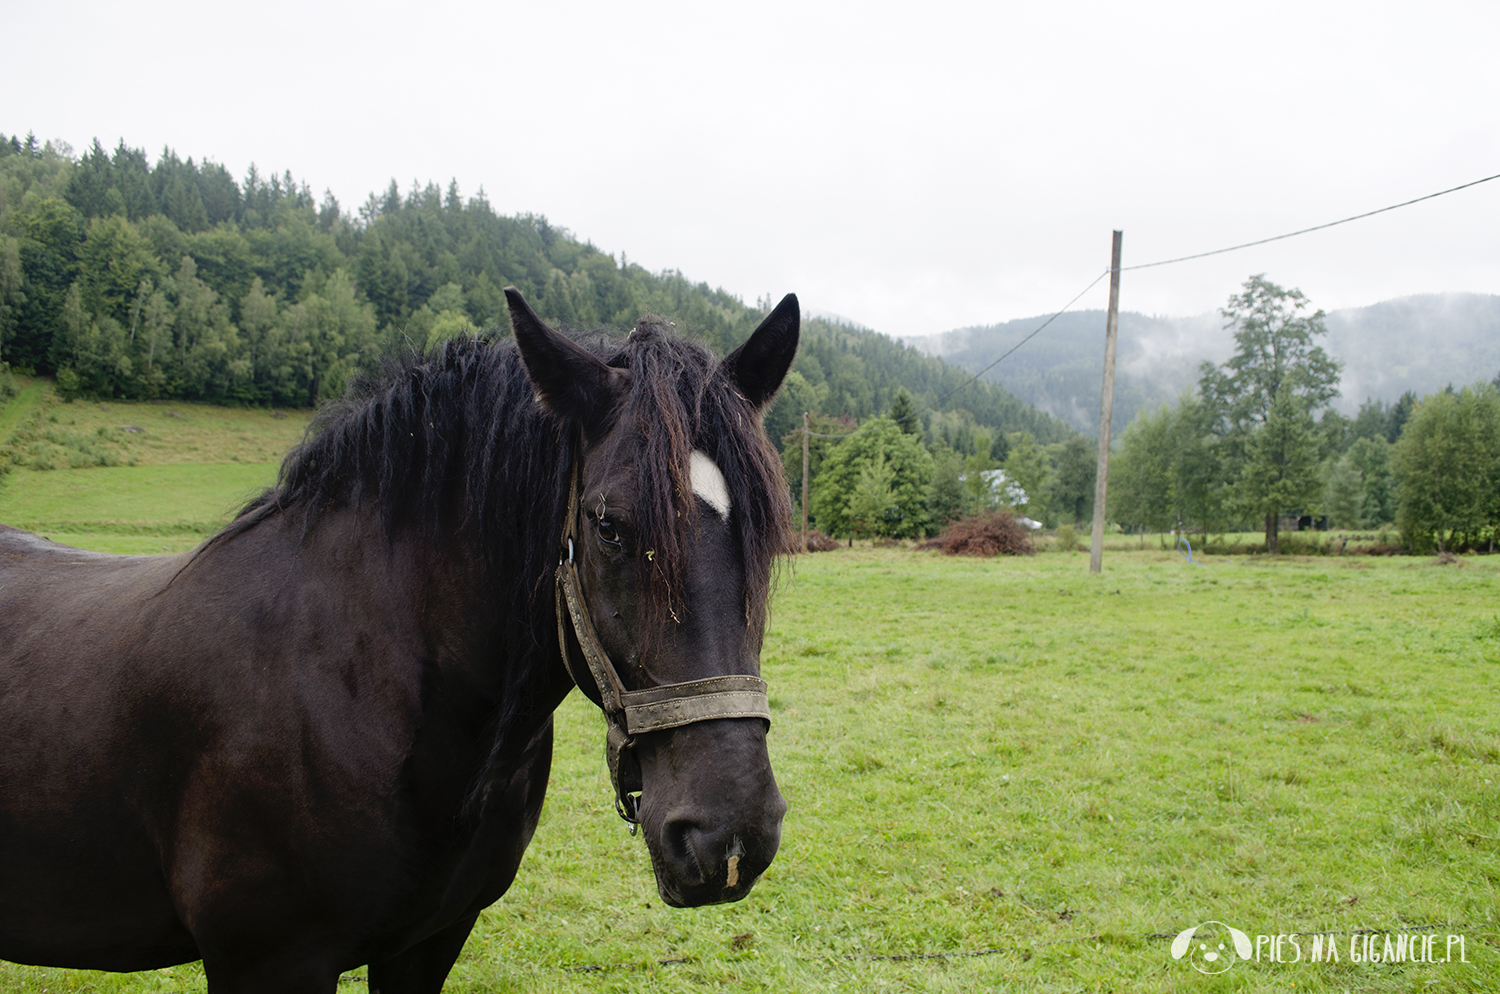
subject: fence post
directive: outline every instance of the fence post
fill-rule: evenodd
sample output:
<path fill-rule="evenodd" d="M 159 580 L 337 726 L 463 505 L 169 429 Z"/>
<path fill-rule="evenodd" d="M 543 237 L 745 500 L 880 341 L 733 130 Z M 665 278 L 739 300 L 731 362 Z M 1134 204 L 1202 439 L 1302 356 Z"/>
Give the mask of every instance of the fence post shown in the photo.
<path fill-rule="evenodd" d="M 1105 517 L 1117 333 L 1119 288 L 1123 231 L 1115 229 L 1112 236 L 1112 253 L 1110 286 L 1107 318 L 1096 485 L 1091 541 L 1090 572 L 1100 574 L 1102 566 L 1102 545 Z"/>
<path fill-rule="evenodd" d="M 804 412 L 803 418 L 802 459 L 802 511 L 801 534 L 801 552 L 805 554 L 808 550 L 808 497 L 809 485 L 808 481 L 809 471 L 809 412 Z"/>

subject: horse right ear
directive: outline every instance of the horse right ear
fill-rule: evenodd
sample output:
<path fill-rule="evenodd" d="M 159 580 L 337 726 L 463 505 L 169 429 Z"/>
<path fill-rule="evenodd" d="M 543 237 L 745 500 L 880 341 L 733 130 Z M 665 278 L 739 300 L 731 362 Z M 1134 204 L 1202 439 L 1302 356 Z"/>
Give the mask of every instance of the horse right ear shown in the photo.
<path fill-rule="evenodd" d="M 545 325 L 514 287 L 506 287 L 504 291 L 508 304 L 513 332 L 523 364 L 542 404 L 559 417 L 580 422 L 587 437 L 596 438 L 603 434 L 616 403 L 628 388 L 630 373 L 611 367 L 558 332 Z"/>
<path fill-rule="evenodd" d="M 764 411 L 776 394 L 795 358 L 800 332 L 800 310 L 796 294 L 787 294 L 744 343 L 723 359 L 723 368 L 749 402 L 759 410 Z"/>

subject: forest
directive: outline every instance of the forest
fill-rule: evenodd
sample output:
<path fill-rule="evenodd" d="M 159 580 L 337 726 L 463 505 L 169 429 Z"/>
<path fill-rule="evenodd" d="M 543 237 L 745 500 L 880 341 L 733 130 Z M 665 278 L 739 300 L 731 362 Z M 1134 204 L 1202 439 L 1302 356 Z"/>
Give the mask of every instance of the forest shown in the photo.
<path fill-rule="evenodd" d="M 234 405 L 310 407 L 341 394 L 351 373 L 394 349 L 425 349 L 455 334 L 508 334 L 502 287 L 516 285 L 545 319 L 567 328 L 625 330 L 642 314 L 658 313 L 723 354 L 742 341 L 775 301 L 750 304 L 672 269 L 657 273 L 603 251 L 539 214 L 502 216 L 481 190 L 465 198 L 455 183 L 389 187 L 348 211 L 328 192 L 320 200 L 288 171 L 263 176 L 253 164 L 238 181 L 220 163 L 95 142 L 78 157 L 65 145 L 0 134 L 0 395 L 17 374 L 51 376 L 60 399 L 195 400 Z M 1110 484 L 1109 519 L 1125 529 L 1221 531 L 1263 526 L 1272 552 L 1284 516 L 1322 518 L 1339 528 L 1399 525 L 1409 548 L 1492 545 L 1500 520 L 1500 406 L 1495 385 L 1483 383 L 1420 401 L 1410 393 L 1392 406 L 1372 400 L 1351 420 L 1330 409 L 1340 366 L 1312 340 L 1327 333 L 1321 312 L 1304 316 L 1305 297 L 1254 276 L 1222 313 L 1235 324 L 1240 353 L 1221 369 L 1206 363 L 1197 392 L 1135 418 L 1118 439 Z M 1093 513 L 1093 445 L 1069 426 L 987 382 L 873 331 L 806 317 L 799 357 L 765 424 L 784 456 L 793 495 L 801 495 L 803 414 L 809 414 L 810 522 L 833 536 L 918 537 L 962 516 L 1002 506 L 1047 526 L 1079 525 Z"/>
<path fill-rule="evenodd" d="M 319 199 L 290 173 L 262 175 L 253 164 L 239 181 L 217 162 L 181 158 L 169 148 L 154 159 L 121 141 L 111 152 L 96 140 L 80 156 L 61 144 L 0 134 L 0 362 L 21 373 L 52 376 L 62 397 L 199 400 L 225 404 L 311 406 L 341 393 L 351 372 L 390 349 L 427 347 L 454 334 L 508 331 L 502 287 L 516 285 L 544 318 L 563 327 L 627 329 L 645 312 L 670 317 L 681 331 L 726 352 L 744 339 L 774 301 L 751 304 L 674 271 L 655 273 L 579 239 L 541 215 L 500 216 L 481 190 L 465 198 L 455 183 L 389 187 L 350 211 L 329 193 Z M 864 419 L 887 410 L 902 388 L 917 402 L 925 426 L 937 416 L 955 438 L 1025 432 L 1042 444 L 1060 443 L 1075 433 L 1000 389 L 884 336 L 824 320 L 805 319 L 800 354 L 786 388 L 766 422 L 778 443 L 806 411 L 831 418 Z"/>

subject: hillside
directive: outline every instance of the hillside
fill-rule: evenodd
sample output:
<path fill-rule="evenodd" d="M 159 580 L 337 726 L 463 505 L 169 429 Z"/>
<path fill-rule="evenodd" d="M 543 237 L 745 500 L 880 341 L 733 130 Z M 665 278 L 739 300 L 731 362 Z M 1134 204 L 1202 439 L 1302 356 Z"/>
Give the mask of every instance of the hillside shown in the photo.
<path fill-rule="evenodd" d="M 154 162 L 123 142 L 111 152 L 96 142 L 82 154 L 0 135 L 0 358 L 23 372 L 54 375 L 62 397 L 195 400 L 218 403 L 309 407 L 341 392 L 350 372 L 392 348 L 422 347 L 467 330 L 507 331 L 503 286 L 518 286 L 544 318 L 562 325 L 626 329 L 645 312 L 672 317 L 680 331 L 726 351 L 741 343 L 773 301 L 754 306 L 673 270 L 656 273 L 600 249 L 538 215 L 500 216 L 482 193 L 463 198 L 455 184 L 389 188 L 350 212 L 328 194 L 320 201 L 289 172 L 264 176 L 254 167 L 238 182 L 218 163 L 180 158 L 168 148 Z M 802 411 L 862 419 L 888 409 L 901 386 L 913 395 L 919 408 L 942 398 L 939 409 L 1000 433 L 1027 431 L 1043 443 L 1062 441 L 1072 430 L 989 383 L 964 386 L 965 373 L 887 337 L 832 320 L 816 317 L 805 322 L 804 343 L 788 389 L 767 422 L 774 440 L 799 423 Z"/>
<path fill-rule="evenodd" d="M 1409 389 L 1420 397 L 1451 384 L 1462 385 L 1500 373 L 1500 295 L 1458 293 L 1413 296 L 1327 314 L 1325 350 L 1344 363 L 1340 397 L 1334 406 L 1350 417 L 1368 397 L 1392 403 Z M 1118 433 L 1139 410 L 1173 400 L 1180 391 L 1196 387 L 1201 361 L 1223 362 L 1233 351 L 1233 337 L 1216 313 L 1172 319 L 1124 311 L 1120 314 L 1113 432 Z M 1105 312 L 1098 310 L 1063 314 L 1051 326 L 984 376 L 1019 398 L 1087 433 L 1097 433 Z M 912 339 L 908 343 L 969 370 L 982 369 L 1046 319 L 1037 317 Z"/>
<path fill-rule="evenodd" d="M 16 397 L 0 399 L 0 522 L 40 533 L 58 542 L 103 551 L 138 554 L 186 551 L 217 529 L 255 492 L 274 483 L 281 458 L 303 437 L 312 413 L 305 409 L 230 408 L 188 402 L 60 401 L 45 380 L 24 381 Z"/>

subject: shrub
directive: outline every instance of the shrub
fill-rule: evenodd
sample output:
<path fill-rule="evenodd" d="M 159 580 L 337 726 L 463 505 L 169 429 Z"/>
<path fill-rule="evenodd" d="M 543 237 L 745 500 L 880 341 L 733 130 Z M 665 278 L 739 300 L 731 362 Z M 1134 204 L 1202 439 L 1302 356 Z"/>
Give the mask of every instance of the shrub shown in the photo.
<path fill-rule="evenodd" d="M 71 368 L 65 367 L 58 370 L 55 379 L 55 390 L 58 398 L 66 402 L 70 402 L 81 395 L 81 380 L 77 373 Z"/>
<path fill-rule="evenodd" d="M 1325 555 L 1337 550 L 1331 548 L 1325 533 L 1311 532 L 1282 532 L 1278 542 L 1280 554 L 1287 555 L 1314 556 Z"/>
<path fill-rule="evenodd" d="M 1371 556 L 1385 556 L 1404 555 L 1409 552 L 1405 547 L 1397 544 L 1375 542 L 1375 543 L 1356 545 L 1352 544 L 1347 547 L 1346 554 L 1350 555 Z"/>
<path fill-rule="evenodd" d="M 1036 550 L 1025 527 L 1018 523 L 1009 510 L 999 510 L 961 519 L 950 525 L 934 540 L 923 544 L 920 548 L 939 548 L 949 555 L 990 556 L 1001 555 L 1034 555 Z"/>
<path fill-rule="evenodd" d="M 839 542 L 817 530 L 810 530 L 807 534 L 807 548 L 809 552 L 816 552 L 831 551 L 841 547 Z M 790 551 L 795 554 L 802 552 L 802 533 L 799 531 L 792 534 Z"/>

